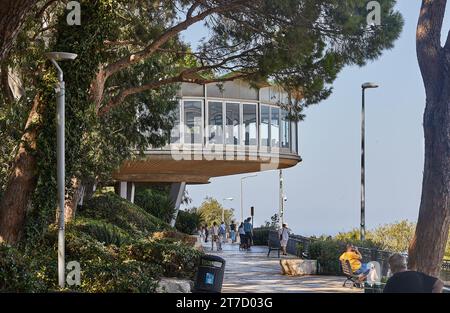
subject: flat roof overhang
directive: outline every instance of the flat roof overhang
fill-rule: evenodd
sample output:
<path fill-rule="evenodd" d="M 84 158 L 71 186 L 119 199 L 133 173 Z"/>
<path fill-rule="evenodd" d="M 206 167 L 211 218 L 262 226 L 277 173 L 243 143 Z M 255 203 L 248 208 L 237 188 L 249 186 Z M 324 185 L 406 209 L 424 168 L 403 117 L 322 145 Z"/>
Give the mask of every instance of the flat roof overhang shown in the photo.
<path fill-rule="evenodd" d="M 154 150 L 146 152 L 143 156 L 138 156 L 134 159 L 125 161 L 117 171 L 113 175 L 113 179 L 120 181 L 147 183 L 168 183 L 185 182 L 189 184 L 207 184 L 211 178 L 232 175 L 265 171 L 289 168 L 294 166 L 301 162 L 301 158 L 292 152 L 288 153 L 263 153 L 256 151 L 234 151 L 234 153 L 222 153 L 190 151 L 191 152 L 175 152 L 172 150 Z"/>

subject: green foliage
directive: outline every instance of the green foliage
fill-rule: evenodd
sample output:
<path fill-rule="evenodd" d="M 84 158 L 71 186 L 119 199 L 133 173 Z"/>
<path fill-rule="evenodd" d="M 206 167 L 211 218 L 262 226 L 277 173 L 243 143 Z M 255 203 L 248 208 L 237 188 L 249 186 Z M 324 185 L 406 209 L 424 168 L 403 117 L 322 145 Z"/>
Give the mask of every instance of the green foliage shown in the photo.
<path fill-rule="evenodd" d="M 195 230 L 196 230 L 201 227 L 201 225 L 203 222 L 202 216 L 199 214 L 197 209 L 195 208 L 191 208 L 193 209 L 185 210 L 179 210 L 176 222 L 175 227 L 177 230 L 186 234 L 194 234 Z"/>
<path fill-rule="evenodd" d="M 254 245 L 267 245 L 270 231 L 272 231 L 275 229 L 272 227 L 262 227 L 258 228 L 254 228 L 253 231 L 253 239 Z"/>
<path fill-rule="evenodd" d="M 310 258 L 318 261 L 320 267 L 319 272 L 320 274 L 329 275 L 335 275 L 340 273 L 339 260 L 340 255 L 344 252 L 345 248 L 345 242 L 340 241 L 336 240 L 318 240 L 312 242 L 309 247 L 309 252 Z"/>
<path fill-rule="evenodd" d="M 147 189 L 137 190 L 135 197 L 135 203 L 140 207 L 150 214 L 168 223 L 172 220 L 175 212 L 175 208 L 166 191 L 162 191 L 155 189 L 145 188 Z"/>
<path fill-rule="evenodd" d="M 147 236 L 153 232 L 165 229 L 170 229 L 170 226 L 166 223 L 148 213 L 138 206 L 122 198 L 115 193 L 109 192 L 94 197 L 85 204 L 78 212 L 81 216 L 93 219 L 115 225 L 134 237 L 142 237 Z"/>
<path fill-rule="evenodd" d="M 2 244 L 0 244 L 0 292 L 35 292 L 41 288 L 39 281 L 33 274 L 33 270 L 28 261 L 22 254 L 20 251 L 13 247 Z"/>
<path fill-rule="evenodd" d="M 130 243 L 132 241 L 132 237 L 126 232 L 117 226 L 106 222 L 88 218 L 79 217 L 72 223 L 71 227 L 73 227 L 79 231 L 87 234 L 98 241 L 106 245 L 113 245 L 120 246 L 126 243 Z"/>
<path fill-rule="evenodd" d="M 66 261 L 78 261 L 81 267 L 81 286 L 67 288 L 72 291 L 85 292 L 155 292 L 160 276 L 188 278 L 192 280 L 201 253 L 185 242 L 184 238 L 175 234 L 170 238 L 164 238 L 164 232 L 150 237 L 153 231 L 162 231 L 170 228 L 165 223 L 149 214 L 142 209 L 110 193 L 104 193 L 93 198 L 75 220 L 66 226 Z M 57 291 L 57 227 L 51 226 L 36 241 L 29 240 L 16 248 L 0 245 L 0 292 L 40 292 Z"/>
<path fill-rule="evenodd" d="M 198 209 L 198 212 L 201 216 L 203 221 L 210 227 L 215 221 L 219 226 L 222 221 L 222 213 L 224 209 L 225 224 L 230 225 L 234 214 L 234 209 L 226 209 L 215 199 L 211 197 L 207 197 Z"/>
<path fill-rule="evenodd" d="M 171 239 L 162 239 L 160 240 L 142 240 L 132 245 L 121 247 L 120 252 L 122 258 L 132 258 L 140 261 L 158 265 L 163 269 L 162 275 L 166 277 L 188 277 L 192 279 L 196 271 L 201 254 L 199 251 L 178 241 Z"/>
<path fill-rule="evenodd" d="M 366 239 L 371 241 L 384 250 L 395 252 L 404 253 L 408 253 L 408 248 L 413 238 L 415 230 L 415 223 L 404 220 L 396 223 L 382 225 L 372 230 L 366 231 Z M 342 241 L 357 241 L 360 237 L 360 231 L 357 229 L 353 229 L 352 231 L 344 233 L 339 233 L 335 238 Z"/>
<path fill-rule="evenodd" d="M 86 292 L 154 292 L 156 287 L 157 280 L 161 272 L 161 268 L 154 264 L 139 261 L 132 259 L 123 259 L 115 246 L 105 245 L 86 234 L 75 231 L 68 231 L 66 239 L 66 251 L 68 260 L 76 260 L 81 263 L 82 275 L 80 290 Z"/>
<path fill-rule="evenodd" d="M 415 223 L 407 221 L 401 221 L 401 222 L 385 225 L 378 227 L 372 231 L 370 231 L 367 238 L 371 240 L 381 247 L 381 249 L 390 251 L 408 253 L 408 248 L 413 238 L 415 230 Z"/>

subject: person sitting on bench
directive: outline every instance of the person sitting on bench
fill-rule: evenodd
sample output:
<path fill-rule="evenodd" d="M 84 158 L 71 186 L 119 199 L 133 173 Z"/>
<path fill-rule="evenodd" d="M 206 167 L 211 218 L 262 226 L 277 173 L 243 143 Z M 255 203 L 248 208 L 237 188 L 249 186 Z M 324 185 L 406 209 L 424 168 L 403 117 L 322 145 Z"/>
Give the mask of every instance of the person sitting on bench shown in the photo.
<path fill-rule="evenodd" d="M 370 271 L 369 267 L 368 269 L 368 264 L 364 263 L 361 262 L 362 258 L 362 256 L 357 247 L 355 247 L 351 244 L 347 244 L 346 248 L 346 252 L 345 252 L 340 256 L 339 260 L 342 261 L 349 261 L 351 268 L 352 272 L 356 275 L 359 275 L 359 280 L 362 282 L 366 277 Z"/>

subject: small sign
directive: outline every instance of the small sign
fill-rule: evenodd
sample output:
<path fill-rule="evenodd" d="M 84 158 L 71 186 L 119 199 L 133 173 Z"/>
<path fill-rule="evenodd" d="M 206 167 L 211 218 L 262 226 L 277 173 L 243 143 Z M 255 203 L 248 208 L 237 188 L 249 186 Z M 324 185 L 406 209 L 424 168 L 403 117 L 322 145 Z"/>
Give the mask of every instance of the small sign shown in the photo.
<path fill-rule="evenodd" d="M 251 210 L 251 216 L 254 216 L 254 208 L 252 205 Z"/>
<path fill-rule="evenodd" d="M 205 280 L 205 284 L 212 285 L 214 284 L 214 274 L 212 273 L 206 273 Z"/>

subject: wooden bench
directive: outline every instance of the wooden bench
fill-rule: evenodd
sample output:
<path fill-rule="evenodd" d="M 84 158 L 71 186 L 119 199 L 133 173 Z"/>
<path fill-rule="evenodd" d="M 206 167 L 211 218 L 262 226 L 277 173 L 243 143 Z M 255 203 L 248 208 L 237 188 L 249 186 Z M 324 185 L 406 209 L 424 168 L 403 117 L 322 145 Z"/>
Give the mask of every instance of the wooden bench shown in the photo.
<path fill-rule="evenodd" d="M 278 258 L 280 258 L 280 254 L 281 246 L 279 238 L 278 232 L 272 231 L 270 232 L 269 233 L 268 244 L 269 250 L 267 256 L 268 257 L 269 257 L 271 252 L 274 251 L 278 251 Z"/>
<path fill-rule="evenodd" d="M 348 281 L 350 281 L 352 282 L 352 286 L 357 286 L 361 287 L 361 284 L 359 280 L 359 275 L 353 273 L 349 260 L 340 260 L 340 263 L 343 274 L 346 276 L 346 279 L 344 283 L 343 282 L 343 287 L 346 287 Z"/>

